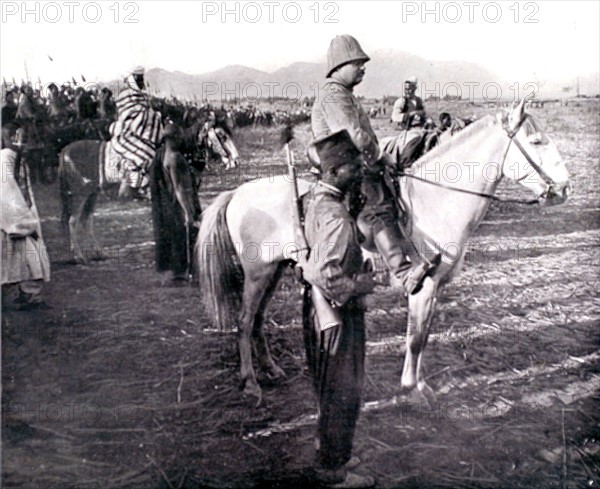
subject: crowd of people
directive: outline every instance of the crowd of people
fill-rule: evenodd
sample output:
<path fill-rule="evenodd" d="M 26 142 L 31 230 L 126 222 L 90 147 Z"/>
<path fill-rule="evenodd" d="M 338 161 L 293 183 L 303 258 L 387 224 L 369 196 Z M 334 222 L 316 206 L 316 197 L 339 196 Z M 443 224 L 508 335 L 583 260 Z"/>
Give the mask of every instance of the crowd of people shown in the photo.
<path fill-rule="evenodd" d="M 4 82 L 2 86 L 2 121 L 6 124 L 13 122 L 21 124 L 28 123 L 48 124 L 59 126 L 69 125 L 86 121 L 115 121 L 117 117 L 117 106 L 116 101 L 121 91 L 127 89 L 126 85 L 119 85 L 116 92 L 107 86 L 92 84 L 75 85 L 74 83 L 57 84 L 51 83 L 45 86 L 34 86 L 30 81 L 19 84 L 9 84 Z M 310 117 L 310 110 L 303 106 L 287 110 L 280 108 L 267 108 L 250 103 L 235 105 L 228 105 L 207 101 L 200 102 L 180 99 L 175 96 L 165 97 L 148 95 L 154 109 L 164 114 L 182 118 L 186 111 L 194 107 L 200 110 L 218 110 L 227 112 L 236 127 L 255 126 L 269 127 L 278 124 L 306 122 Z"/>

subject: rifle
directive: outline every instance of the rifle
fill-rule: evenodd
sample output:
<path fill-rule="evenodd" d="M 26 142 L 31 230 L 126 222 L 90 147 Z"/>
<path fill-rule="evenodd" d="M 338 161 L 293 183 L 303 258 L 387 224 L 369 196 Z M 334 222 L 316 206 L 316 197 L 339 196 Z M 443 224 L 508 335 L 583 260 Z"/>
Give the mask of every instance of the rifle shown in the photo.
<path fill-rule="evenodd" d="M 304 234 L 302 203 L 299 196 L 297 181 L 297 174 L 293 152 L 291 149 L 290 143 L 294 136 L 292 124 L 287 124 L 282 133 L 282 139 L 284 143 L 284 147 L 286 152 L 288 172 L 288 177 L 292 187 L 292 211 L 294 223 L 294 231 L 296 243 L 300 245 L 300 248 L 295 250 L 297 264 L 304 258 L 308 259 L 310 248 Z M 306 256 L 302 257 L 305 252 Z"/>
<path fill-rule="evenodd" d="M 292 212 L 293 216 L 295 241 L 301 247 L 294 251 L 296 258 L 296 269 L 301 277 L 302 271 L 302 262 L 307 262 L 310 254 L 310 249 L 304 233 L 303 209 L 301 200 L 299 194 L 297 182 L 297 173 L 294 161 L 293 151 L 291 150 L 290 143 L 293 138 L 293 128 L 290 123 L 283 129 L 282 136 L 287 156 L 288 176 L 292 186 Z M 336 326 L 344 324 L 338 311 L 333 308 L 331 303 L 324 295 L 320 288 L 311 284 L 311 294 L 314 307 L 318 320 L 321 331 Z M 306 287 L 307 283 L 304 281 Z"/>

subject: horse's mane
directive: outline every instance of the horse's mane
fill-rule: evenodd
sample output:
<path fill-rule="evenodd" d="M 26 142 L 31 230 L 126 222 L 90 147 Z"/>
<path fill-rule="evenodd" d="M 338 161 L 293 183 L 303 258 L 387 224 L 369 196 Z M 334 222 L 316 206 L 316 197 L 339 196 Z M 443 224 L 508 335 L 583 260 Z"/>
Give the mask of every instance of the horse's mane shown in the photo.
<path fill-rule="evenodd" d="M 430 151 L 426 153 L 413 164 L 411 168 L 414 170 L 424 165 L 430 161 L 438 158 L 449 149 L 462 144 L 464 140 L 470 138 L 474 133 L 479 132 L 481 128 L 486 127 L 491 119 L 496 119 L 493 115 L 487 114 L 489 115 L 484 116 L 471 124 L 443 143 L 435 147 Z"/>

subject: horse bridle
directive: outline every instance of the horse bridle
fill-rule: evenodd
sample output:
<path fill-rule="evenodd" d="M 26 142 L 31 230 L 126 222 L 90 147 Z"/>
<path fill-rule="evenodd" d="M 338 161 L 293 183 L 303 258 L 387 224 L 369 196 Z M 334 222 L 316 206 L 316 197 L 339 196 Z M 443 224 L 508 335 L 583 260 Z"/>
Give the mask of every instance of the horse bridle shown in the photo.
<path fill-rule="evenodd" d="M 554 185 L 554 182 L 541 167 L 540 165 L 536 163 L 516 137 L 515 137 L 520 130 L 526 119 L 530 117 L 529 113 L 524 115 L 514 129 L 510 129 L 506 123 L 503 128 L 509 138 L 509 141 L 503 157 L 501 168 L 504 166 L 511 144 L 515 144 L 527 161 L 550 188 Z M 432 185 L 462 193 L 464 193 L 489 199 L 498 202 L 515 203 L 519 204 L 532 205 L 539 203 L 544 194 L 537 198 L 528 200 L 518 199 L 503 199 L 491 194 L 482 193 L 447 185 L 420 177 L 416 175 L 407 174 L 401 171 L 396 176 L 404 176 L 418 180 Z M 519 182 L 528 177 L 527 175 L 515 181 Z"/>
<path fill-rule="evenodd" d="M 509 142 L 503 158 L 502 167 L 504 165 L 511 143 L 515 144 L 527 161 L 549 187 L 553 187 L 554 182 L 547 174 L 539 164 L 533 160 L 533 159 L 525 149 L 519 140 L 515 137 L 520 130 L 525 121 L 531 117 L 529 114 L 525 114 L 514 129 L 509 129 L 508 125 L 504 125 L 504 129 L 509 138 Z M 529 175 L 525 176 L 515 181 L 519 182 L 529 176 Z"/>

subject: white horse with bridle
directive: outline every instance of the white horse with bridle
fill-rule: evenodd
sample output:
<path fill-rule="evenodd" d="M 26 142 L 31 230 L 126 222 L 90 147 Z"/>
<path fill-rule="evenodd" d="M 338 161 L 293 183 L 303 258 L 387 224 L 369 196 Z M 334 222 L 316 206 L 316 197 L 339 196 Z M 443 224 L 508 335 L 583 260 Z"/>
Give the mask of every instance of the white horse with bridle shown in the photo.
<path fill-rule="evenodd" d="M 442 262 L 417 293 L 408 297 L 407 347 L 401 383 L 403 389 L 417 388 L 429 401 L 435 398 L 421 373 L 422 358 L 439 291 L 459 270 L 463 260 L 467 241 L 483 218 L 502 178 L 506 177 L 529 189 L 539 202 L 560 203 L 566 200 L 569 187 L 569 174 L 553 141 L 544 133 L 535 119 L 524 112 L 524 100 L 509 112 L 485 116 L 425 155 L 411 167 L 410 173 L 397 178 L 402 206 L 408 214 L 407 234 L 417 250 L 436 251 L 442 254 Z M 197 244 L 202 293 L 211 316 L 220 328 L 238 328 L 242 381 L 245 393 L 260 398 L 261 392 L 252 363 L 252 339 L 254 339 L 260 367 L 271 377 L 276 378 L 285 374 L 271 356 L 262 329 L 262 316 L 284 267 L 292 258 L 297 247 L 292 208 L 292 189 L 289 180 L 284 177 L 262 179 L 244 184 L 232 191 L 223 193 L 205 210 Z M 360 229 L 366 237 L 363 247 L 375 252 L 369 229 Z M 306 192 L 312 183 L 300 180 L 300 193 Z"/>

